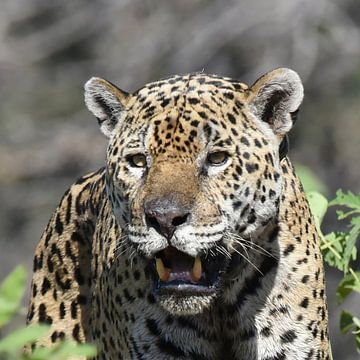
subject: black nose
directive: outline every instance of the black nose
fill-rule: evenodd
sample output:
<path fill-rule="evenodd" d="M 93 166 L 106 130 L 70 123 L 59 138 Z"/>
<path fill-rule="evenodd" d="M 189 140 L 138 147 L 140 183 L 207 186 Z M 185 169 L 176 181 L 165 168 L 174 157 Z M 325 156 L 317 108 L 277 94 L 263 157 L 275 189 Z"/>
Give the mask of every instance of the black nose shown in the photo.
<path fill-rule="evenodd" d="M 145 202 L 144 211 L 145 211 L 146 221 L 148 226 L 153 228 L 159 233 L 165 237 L 170 240 L 177 226 L 185 223 L 189 215 L 189 211 L 184 207 L 178 204 L 178 202 L 168 198 L 158 198 Z"/>

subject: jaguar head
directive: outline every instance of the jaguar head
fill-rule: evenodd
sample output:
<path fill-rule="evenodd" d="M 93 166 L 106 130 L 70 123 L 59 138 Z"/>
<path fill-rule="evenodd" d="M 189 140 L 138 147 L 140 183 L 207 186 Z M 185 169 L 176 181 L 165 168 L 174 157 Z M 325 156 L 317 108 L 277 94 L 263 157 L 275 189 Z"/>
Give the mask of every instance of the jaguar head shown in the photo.
<path fill-rule="evenodd" d="M 254 241 L 278 215 L 282 181 L 279 154 L 279 147 L 293 124 L 291 114 L 297 110 L 303 98 L 303 88 L 298 75 L 290 69 L 278 69 L 264 75 L 250 87 L 231 79 L 206 75 L 202 73 L 174 77 L 147 85 L 133 94 L 129 95 L 104 79 L 92 78 L 85 86 L 86 104 L 97 118 L 102 130 L 109 138 L 107 157 L 107 191 L 117 222 L 127 236 L 128 242 L 143 259 L 153 278 L 153 290 L 158 302 L 173 314 L 196 314 L 208 308 L 221 291 L 223 281 L 237 267 L 245 248 L 241 241 Z"/>

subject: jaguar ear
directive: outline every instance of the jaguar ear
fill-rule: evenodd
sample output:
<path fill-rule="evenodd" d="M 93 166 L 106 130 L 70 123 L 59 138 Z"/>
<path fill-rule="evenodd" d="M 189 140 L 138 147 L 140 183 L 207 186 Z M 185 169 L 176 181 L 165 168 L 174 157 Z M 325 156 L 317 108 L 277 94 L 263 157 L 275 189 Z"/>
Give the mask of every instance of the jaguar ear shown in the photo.
<path fill-rule="evenodd" d="M 129 98 L 129 94 L 121 90 L 111 83 L 101 78 L 94 77 L 85 83 L 85 102 L 88 108 L 95 116 L 98 120 L 101 130 L 107 137 L 110 137 L 115 127 L 125 116 L 125 107 Z"/>
<path fill-rule="evenodd" d="M 250 89 L 250 97 L 249 102 L 252 112 L 261 120 L 269 124 L 275 134 L 281 138 L 291 129 L 295 115 L 303 99 L 303 88 L 301 80 L 297 73 L 292 70 L 285 68 L 280 68 L 269 72 L 257 80 Z"/>

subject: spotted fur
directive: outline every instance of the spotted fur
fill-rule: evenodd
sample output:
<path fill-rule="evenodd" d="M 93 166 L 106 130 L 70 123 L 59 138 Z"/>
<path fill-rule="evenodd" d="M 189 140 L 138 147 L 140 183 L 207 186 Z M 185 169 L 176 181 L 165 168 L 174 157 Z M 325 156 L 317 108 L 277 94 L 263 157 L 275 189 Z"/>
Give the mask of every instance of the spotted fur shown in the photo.
<path fill-rule="evenodd" d="M 105 168 L 81 178 L 66 192 L 45 230 L 35 254 L 31 301 L 28 316 L 28 323 L 44 322 L 51 325 L 51 333 L 45 344 L 57 343 L 65 338 L 95 343 L 98 348 L 98 359 L 230 359 L 292 360 L 330 359 L 324 274 L 318 235 L 301 185 L 284 151 L 284 143 L 302 99 L 303 89 L 298 75 L 289 69 L 277 69 L 263 76 L 251 87 L 231 79 L 199 73 L 173 77 L 149 84 L 132 94 L 127 94 L 105 80 L 93 78 L 85 86 L 85 97 L 87 105 L 97 118 L 102 130 L 109 139 Z M 210 257 L 223 253 L 226 266 L 215 294 L 200 296 L 156 295 L 149 265 L 157 252 L 170 244 L 177 249 L 194 257 L 200 254 Z M 144 217 L 144 203 L 160 197 L 180 203 L 190 214 L 186 221 L 177 227 L 173 237 L 168 239 L 146 224 Z M 225 162 L 215 165 L 208 162 L 209 154 L 217 151 L 225 152 Z M 142 154 L 146 160 L 145 167 L 136 167 L 131 161 L 133 154 Z"/>

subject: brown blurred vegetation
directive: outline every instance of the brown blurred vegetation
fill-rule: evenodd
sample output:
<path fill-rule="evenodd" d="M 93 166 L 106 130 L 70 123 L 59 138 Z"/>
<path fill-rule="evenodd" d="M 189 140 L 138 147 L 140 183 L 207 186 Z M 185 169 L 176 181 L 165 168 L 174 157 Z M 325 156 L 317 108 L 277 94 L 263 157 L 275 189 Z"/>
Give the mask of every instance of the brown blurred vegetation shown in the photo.
<path fill-rule="evenodd" d="M 107 78 L 125 90 L 132 91 L 147 82 L 175 73 L 202 71 L 235 77 L 249 83 L 268 70 L 281 66 L 294 68 L 304 80 L 306 94 L 299 120 L 291 136 L 291 156 L 294 161 L 311 167 L 327 185 L 331 194 L 340 187 L 358 192 L 360 188 L 360 176 L 358 167 L 360 124 L 360 3 L 356 0 L 274 0 L 270 1 L 250 0 L 235 1 L 213 0 L 92 0 L 55 1 L 41 0 L 4 0 L 0 12 L 0 164 L 0 279 L 19 261 L 30 266 L 34 248 L 49 217 L 66 188 L 79 176 L 103 166 L 106 142 L 98 130 L 96 120 L 84 109 L 82 84 L 90 77 L 95 75 Z M 335 358 L 355 359 L 354 345 L 344 346 L 346 339 L 337 333 L 336 309 L 331 326 Z M 330 273 L 328 290 L 330 298 L 334 298 L 334 276 Z"/>

